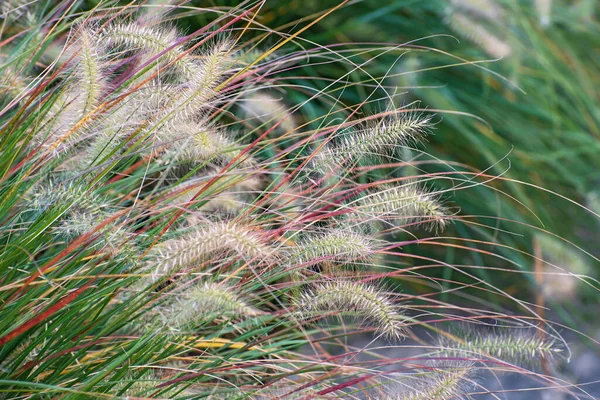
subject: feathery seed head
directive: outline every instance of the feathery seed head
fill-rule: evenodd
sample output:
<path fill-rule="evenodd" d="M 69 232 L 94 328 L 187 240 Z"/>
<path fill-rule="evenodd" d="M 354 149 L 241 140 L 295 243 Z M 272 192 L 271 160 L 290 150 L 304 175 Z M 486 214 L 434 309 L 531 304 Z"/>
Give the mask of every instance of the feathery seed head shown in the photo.
<path fill-rule="evenodd" d="M 401 311 L 401 307 L 393 303 L 385 293 L 369 285 L 347 281 L 336 280 L 322 284 L 317 284 L 310 290 L 302 295 L 297 302 L 300 316 L 304 319 L 315 318 L 329 314 L 346 314 L 360 319 L 373 325 L 381 335 L 390 339 L 401 339 L 406 333 L 405 319 Z"/>
<path fill-rule="evenodd" d="M 297 126 L 293 117 L 288 111 L 285 104 L 279 99 L 265 91 L 260 91 L 253 93 L 246 98 L 244 102 L 244 108 L 248 114 L 259 119 L 264 122 L 270 122 L 273 124 L 283 120 L 279 126 L 284 132 L 292 132 Z"/>
<path fill-rule="evenodd" d="M 440 203 L 439 196 L 419 187 L 415 184 L 402 185 L 404 186 L 387 187 L 361 197 L 358 201 L 357 210 L 351 213 L 348 217 L 359 221 L 376 222 L 381 220 L 394 225 L 415 223 L 424 224 L 430 229 L 443 230 L 448 221 L 447 209 Z"/>
<path fill-rule="evenodd" d="M 244 262 L 265 262 L 271 260 L 274 256 L 273 250 L 264 240 L 261 236 L 250 227 L 232 222 L 205 222 L 194 231 L 181 238 L 167 241 L 158 247 L 151 258 L 149 264 L 153 271 L 153 278 L 156 282 L 163 274 L 170 274 L 196 267 L 201 264 L 211 260 L 233 257 Z"/>
<path fill-rule="evenodd" d="M 208 162 L 215 164 L 219 164 L 223 162 L 227 162 L 234 158 L 238 152 L 231 150 L 232 144 L 221 129 L 216 128 L 207 121 L 197 121 L 195 122 L 183 122 L 167 127 L 158 131 L 156 135 L 157 139 L 166 145 L 167 159 L 172 159 L 176 161 L 199 163 Z"/>
<path fill-rule="evenodd" d="M 0 3 L 0 20 L 4 20 L 9 24 L 14 23 L 18 25 L 29 26 L 34 26 L 36 18 L 34 13 L 32 12 L 31 7 L 35 2 L 31 0 L 5 0 Z"/>
<path fill-rule="evenodd" d="M 376 243 L 374 239 L 368 236 L 359 234 L 348 230 L 331 230 L 318 234 L 314 234 L 306 237 L 298 242 L 296 246 L 291 249 L 291 258 L 292 262 L 301 264 L 306 263 L 325 261 L 332 261 L 344 263 L 351 263 L 356 261 L 368 259 L 373 256 L 377 249 Z"/>
<path fill-rule="evenodd" d="M 3 107 L 7 105 L 17 97 L 22 95 L 27 88 L 28 80 L 12 67 L 8 66 L 0 70 L 0 107 Z"/>
<path fill-rule="evenodd" d="M 190 57 L 186 57 L 186 48 L 177 43 L 182 39 L 178 37 L 176 30 L 162 27 L 150 27 L 137 23 L 116 23 L 108 26 L 102 30 L 100 38 L 106 47 L 118 50 L 123 49 L 138 52 L 146 57 L 153 58 L 164 52 L 157 61 L 161 66 L 169 65 L 177 71 L 183 79 L 195 79 L 200 70 L 198 65 Z"/>
<path fill-rule="evenodd" d="M 456 32 L 477 45 L 492 57 L 497 58 L 505 57 L 511 55 L 512 51 L 511 46 L 500 38 L 496 36 L 484 26 L 473 20 L 465 14 L 454 12 L 449 15 L 448 22 L 449 26 Z"/>
<path fill-rule="evenodd" d="M 223 285 L 212 283 L 204 283 L 196 286 L 183 294 L 182 298 L 163 312 L 169 326 L 177 328 L 191 327 L 201 322 L 208 322 L 218 318 L 222 318 L 238 320 L 259 315 L 259 311 L 249 305 L 238 297 L 233 288 Z"/>
<path fill-rule="evenodd" d="M 75 86 L 71 88 L 72 92 L 82 93 L 81 106 L 81 117 L 90 112 L 98 103 L 101 95 L 106 86 L 106 72 L 103 58 L 104 58 L 105 51 L 98 41 L 97 36 L 90 31 L 83 28 L 77 32 L 76 52 L 77 56 L 75 60 L 73 73 Z"/>
<path fill-rule="evenodd" d="M 563 356 L 564 350 L 555 339 L 543 337 L 535 330 L 512 329 L 489 333 L 469 332 L 458 340 L 451 339 L 445 336 L 439 337 L 439 346 L 442 352 L 451 356 L 470 358 L 490 356 L 508 362 L 517 364 L 534 365 L 543 358 L 551 361 Z"/>
<path fill-rule="evenodd" d="M 534 237 L 540 247 L 543 259 L 547 262 L 543 266 L 543 274 L 540 281 L 541 289 L 547 298 L 557 301 L 570 301 L 573 295 L 581 282 L 582 277 L 591 273 L 590 267 L 583 259 L 584 254 L 571 247 L 567 244 L 550 236 L 539 234 Z"/>
<path fill-rule="evenodd" d="M 194 82 L 198 86 L 202 86 L 213 89 L 222 81 L 229 70 L 235 63 L 235 59 L 232 57 L 234 44 L 234 41 L 229 39 L 223 39 L 213 44 L 208 51 L 201 55 L 201 62 L 200 67 L 201 71 L 201 75 L 197 77 Z"/>
<path fill-rule="evenodd" d="M 70 73 L 65 78 L 64 85 L 59 88 L 60 92 L 49 114 L 45 118 L 44 126 L 48 128 L 48 133 L 41 129 L 32 140 L 33 146 L 41 145 L 42 149 L 50 151 L 56 155 L 69 149 L 77 143 L 83 132 L 89 127 L 89 123 L 81 126 L 76 125 L 94 110 L 100 102 L 101 96 L 107 85 L 104 48 L 99 44 L 96 36 L 91 31 L 80 26 L 74 29 L 75 43 L 71 49 L 75 52 L 69 69 Z"/>
<path fill-rule="evenodd" d="M 411 143 L 420 141 L 427 136 L 433 127 L 432 120 L 432 115 L 424 115 L 418 112 L 411 111 L 386 118 L 378 122 L 371 127 L 355 131 L 348 131 L 339 136 L 340 144 L 336 146 L 333 150 L 337 152 L 342 156 L 354 158 L 359 158 L 363 156 L 387 154 L 398 146 L 406 146 Z"/>
<path fill-rule="evenodd" d="M 57 184 L 52 181 L 36 189 L 32 194 L 27 204 L 28 208 L 35 212 L 44 212 L 54 207 L 64 210 L 57 226 L 53 227 L 53 232 L 69 237 L 74 237 L 88 232 L 104 218 L 108 217 L 110 210 L 110 206 L 99 196 L 90 191 L 86 186 L 71 183 L 67 184 L 61 183 Z"/>
<path fill-rule="evenodd" d="M 405 147 L 423 140 L 431 131 L 433 127 L 432 119 L 434 115 L 424 115 L 420 112 L 410 111 L 385 118 L 369 127 L 361 129 L 348 129 L 344 130 L 328 143 L 317 153 L 313 155 L 306 169 L 309 179 L 313 179 L 332 174 L 336 175 L 342 173 L 344 168 L 366 158 L 379 158 L 391 155 L 399 147 Z"/>
<path fill-rule="evenodd" d="M 401 379 L 397 394 L 390 397 L 390 400 L 438 400 L 461 399 L 468 399 L 468 387 L 473 385 L 471 376 L 475 369 L 473 363 L 465 361 L 437 361 L 429 368 L 417 374 L 411 375 L 406 378 Z"/>

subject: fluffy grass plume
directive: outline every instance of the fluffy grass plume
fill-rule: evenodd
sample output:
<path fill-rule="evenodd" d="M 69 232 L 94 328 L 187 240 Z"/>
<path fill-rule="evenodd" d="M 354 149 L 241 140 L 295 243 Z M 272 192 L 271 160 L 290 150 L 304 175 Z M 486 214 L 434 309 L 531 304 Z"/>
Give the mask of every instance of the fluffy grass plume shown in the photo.
<path fill-rule="evenodd" d="M 373 256 L 377 250 L 378 245 L 374 238 L 348 230 L 338 229 L 334 229 L 319 233 L 309 234 L 304 238 L 299 240 L 297 244 L 291 251 L 291 255 L 292 261 L 299 264 L 326 261 L 330 261 L 344 263 L 350 263 L 362 260 L 367 260 Z"/>
<path fill-rule="evenodd" d="M 376 328 L 378 333 L 389 339 L 397 340 L 403 338 L 407 330 L 405 317 L 402 313 L 402 307 L 394 303 L 384 292 L 369 285 L 348 281 L 337 280 L 320 284 L 315 284 L 313 288 L 304 293 L 298 301 L 299 311 L 303 318 L 311 319 L 329 315 L 346 314 L 360 319 Z"/>
<path fill-rule="evenodd" d="M 244 301 L 235 293 L 235 289 L 226 285 L 221 285 L 213 283 L 201 283 L 185 291 L 184 295 L 174 304 L 162 311 L 167 326 L 180 329 L 188 327 L 193 327 L 195 323 L 205 321 L 210 321 L 216 318 L 238 320 L 258 315 L 259 311 L 249 305 Z"/>
<path fill-rule="evenodd" d="M 237 257 L 245 262 L 268 260 L 274 256 L 273 250 L 265 240 L 250 227 L 234 222 L 206 222 L 181 238 L 165 242 L 156 250 L 156 254 L 150 258 L 149 265 L 155 280 L 163 276 L 181 271 L 200 267 L 205 263 L 215 260 L 223 261 L 227 257 Z"/>
<path fill-rule="evenodd" d="M 405 378 L 401 378 L 397 388 L 398 393 L 390 396 L 388 400 L 438 400 L 461 399 L 470 399 L 469 392 L 473 385 L 473 376 L 476 369 L 474 363 L 462 361 L 438 361 L 430 364 L 432 366 L 421 372 L 412 374 Z"/>
<path fill-rule="evenodd" d="M 438 195 L 421 188 L 416 184 L 405 184 L 397 186 L 382 186 L 371 192 L 367 192 L 359 198 L 354 206 L 357 210 L 347 215 L 350 220 L 366 221 L 372 223 L 384 222 L 393 225 L 414 224 L 423 225 L 429 229 L 443 230 L 449 221 L 448 211 L 441 202 Z"/>
<path fill-rule="evenodd" d="M 565 350 L 558 341 L 534 330 L 514 329 L 502 329 L 491 333 L 471 331 L 455 340 L 447 337 L 441 337 L 439 345 L 443 352 L 457 357 L 474 358 L 487 355 L 507 362 L 519 365 L 536 365 L 543 359 L 552 361 L 563 357 Z"/>
<path fill-rule="evenodd" d="M 509 43 L 493 33 L 487 28 L 466 14 L 455 12 L 448 17 L 448 24 L 455 32 L 476 44 L 491 57 L 498 58 L 507 57 L 512 53 L 512 49 Z"/>

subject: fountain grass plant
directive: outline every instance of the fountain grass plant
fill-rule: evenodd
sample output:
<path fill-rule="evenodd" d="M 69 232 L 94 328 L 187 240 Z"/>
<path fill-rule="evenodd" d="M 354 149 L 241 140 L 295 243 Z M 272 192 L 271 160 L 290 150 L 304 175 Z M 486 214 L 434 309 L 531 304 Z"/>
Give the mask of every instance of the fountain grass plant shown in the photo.
<path fill-rule="evenodd" d="M 0 397 L 13 399 L 150 398 L 312 399 L 317 398 L 463 398 L 486 390 L 477 379 L 477 371 L 516 372 L 534 377 L 544 390 L 553 389 L 585 398 L 585 391 L 542 369 L 550 362 L 569 361 L 569 350 L 556 327 L 533 306 L 472 272 L 496 266 L 461 265 L 406 251 L 414 245 L 434 246 L 438 255 L 462 243 L 460 236 L 440 237 L 448 226 L 481 226 L 485 224 L 462 215 L 452 195 L 474 183 L 469 171 L 455 170 L 450 174 L 420 173 L 411 159 L 400 159 L 398 154 L 423 150 L 422 140 L 438 117 L 413 105 L 395 108 L 393 97 L 372 98 L 368 93 L 357 105 L 340 101 L 337 95 L 347 87 L 347 74 L 326 82 L 325 88 L 292 85 L 286 74 L 309 63 L 338 63 L 353 72 L 365 73 L 349 47 L 342 52 L 305 42 L 314 48 L 297 50 L 303 34 L 335 9 L 289 32 L 274 31 L 256 21 L 264 3 L 250 2 L 228 9 L 100 3 L 88 12 L 71 2 L 12 2 L 3 7 L 1 72 L 13 82 L 2 93 L 0 127 Z M 210 21 L 184 36 L 177 23 L 198 15 Z M 418 358 L 393 358 L 386 350 L 406 346 L 421 351 Z M 461 278 L 448 281 L 427 273 L 448 267 Z M 353 346 L 352 338 L 367 335 L 374 341 L 363 349 Z M 305 102 L 289 102 L 295 90 L 311 96 Z M 313 117 L 313 102 L 329 106 L 327 112 Z M 453 327 L 460 322 L 469 335 L 454 334 Z M 492 334 L 472 325 L 495 325 Z M 505 261 L 491 249 L 485 258 Z M 391 168 L 406 172 L 402 175 L 386 174 Z M 386 107 L 367 113 L 375 102 Z M 365 89 L 382 82 L 374 76 Z"/>

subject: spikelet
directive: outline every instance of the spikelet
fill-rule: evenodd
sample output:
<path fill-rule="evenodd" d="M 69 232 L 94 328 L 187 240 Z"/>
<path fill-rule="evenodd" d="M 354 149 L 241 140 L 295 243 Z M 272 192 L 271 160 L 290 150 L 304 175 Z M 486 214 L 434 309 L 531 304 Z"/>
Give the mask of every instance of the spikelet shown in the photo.
<path fill-rule="evenodd" d="M 350 263 L 367 259 L 373 256 L 377 249 L 376 243 L 374 239 L 366 235 L 362 235 L 348 230 L 331 230 L 321 233 L 313 234 L 298 241 L 297 245 L 292 248 L 291 253 L 291 262 L 299 264 L 326 261 L 331 261 L 343 263 Z"/>
<path fill-rule="evenodd" d="M 431 115 L 424 116 L 420 113 L 412 111 L 387 118 L 379 122 L 372 127 L 353 132 L 345 133 L 340 136 L 341 143 L 332 150 L 338 154 L 338 158 L 343 157 L 359 158 L 365 155 L 378 155 L 387 154 L 398 146 L 405 146 L 413 142 L 417 142 L 423 139 L 429 133 L 432 128 Z"/>
<path fill-rule="evenodd" d="M 233 144 L 227 137 L 224 131 L 211 125 L 208 121 L 202 120 L 191 122 L 181 122 L 164 128 L 157 132 L 156 137 L 159 142 L 164 144 L 166 148 L 166 154 L 164 159 L 182 162 L 203 163 L 221 164 L 232 160 L 240 152 L 232 150 Z"/>
<path fill-rule="evenodd" d="M 181 238 L 167 241 L 158 248 L 148 264 L 152 269 L 152 277 L 156 282 L 162 275 L 171 274 L 195 267 L 210 260 L 215 260 L 232 257 L 238 258 L 242 261 L 264 262 L 270 260 L 274 255 L 272 248 L 266 243 L 259 233 L 253 231 L 251 227 L 231 222 L 206 222 L 198 227 L 195 231 Z"/>
<path fill-rule="evenodd" d="M 511 46 L 500 38 L 491 33 L 487 28 L 475 21 L 465 14 L 455 12 L 450 14 L 448 21 L 449 26 L 457 33 L 481 47 L 481 49 L 494 58 L 500 58 L 509 56 L 512 52 Z"/>
<path fill-rule="evenodd" d="M 357 201 L 357 210 L 347 215 L 351 222 L 361 223 L 365 221 L 369 223 L 380 221 L 385 221 L 390 224 L 394 225 L 419 223 L 426 224 L 427 229 L 443 230 L 448 222 L 447 210 L 439 200 L 439 196 L 420 188 L 415 184 L 402 185 L 404 186 L 386 187 L 362 197 Z"/>
<path fill-rule="evenodd" d="M 438 343 L 441 353 L 451 356 L 470 358 L 479 358 L 488 356 L 519 365 L 535 365 L 542 358 L 551 361 L 561 357 L 564 350 L 555 339 L 543 337 L 536 330 L 510 329 L 488 333 L 469 332 L 458 340 L 454 340 L 442 335 Z"/>
<path fill-rule="evenodd" d="M 270 122 L 271 125 L 281 121 L 279 128 L 285 132 L 290 132 L 295 130 L 297 126 L 293 117 L 287 110 L 285 105 L 282 101 L 265 91 L 261 91 L 253 93 L 246 98 L 244 102 L 244 108 L 249 115 L 257 118 L 264 122 Z"/>
<path fill-rule="evenodd" d="M 80 27 L 76 30 L 77 40 L 75 44 L 75 54 L 70 75 L 66 79 L 66 88 L 53 105 L 53 109 L 46 123 L 50 130 L 48 136 L 34 138 L 33 143 L 41 144 L 42 148 L 50 151 L 56 154 L 65 151 L 76 143 L 85 126 L 73 131 L 77 123 L 89 114 L 98 104 L 103 91 L 106 86 L 105 68 L 103 59 L 104 49 L 98 45 L 95 35 L 84 28 Z"/>
<path fill-rule="evenodd" d="M 380 334 L 389 339 L 401 339 L 406 333 L 405 319 L 401 311 L 401 307 L 395 304 L 380 290 L 365 284 L 337 280 L 321 284 L 317 284 L 310 290 L 302 295 L 297 302 L 300 316 L 304 319 L 309 319 L 327 315 L 349 314 L 362 320 L 374 326 Z"/>
<path fill-rule="evenodd" d="M 493 21 L 498 21 L 504 17 L 504 11 L 497 1 L 498 0 L 450 0 L 453 6 L 458 9 L 464 10 L 477 16 Z"/>
<path fill-rule="evenodd" d="M 88 232 L 96 226 L 101 220 L 109 215 L 110 207 L 101 197 L 93 193 L 85 186 L 71 183 L 67 184 L 57 183 L 51 182 L 36 189 L 27 203 L 28 208 L 35 213 L 45 212 L 51 208 L 56 207 L 64 211 L 60 218 L 58 225 L 52 228 L 53 233 L 71 238 Z"/>
<path fill-rule="evenodd" d="M 418 374 L 412 375 L 407 378 L 401 380 L 401 385 L 397 391 L 398 393 L 389 397 L 390 400 L 438 400 L 461 399 L 468 399 L 468 387 L 473 385 L 471 376 L 474 371 L 474 364 L 466 361 L 436 361 L 429 369 Z"/>
<path fill-rule="evenodd" d="M 216 318 L 238 320 L 259 315 L 259 311 L 250 306 L 235 293 L 234 289 L 225 285 L 221 285 L 213 283 L 204 283 L 196 286 L 185 292 L 178 301 L 166 310 L 162 312 L 169 327 L 178 328 L 192 327 L 202 322 L 210 322 Z"/>
<path fill-rule="evenodd" d="M 176 29 L 171 29 L 156 27 L 149 27 L 136 23 L 121 24 L 108 25 L 101 33 L 100 38 L 107 47 L 114 48 L 123 48 L 147 55 L 152 58 L 163 52 L 158 61 L 166 65 L 171 64 L 184 79 L 191 80 L 197 79 L 200 69 L 198 65 L 191 58 L 187 57 L 186 50 L 182 45 L 177 44 L 181 39 L 177 34 Z"/>

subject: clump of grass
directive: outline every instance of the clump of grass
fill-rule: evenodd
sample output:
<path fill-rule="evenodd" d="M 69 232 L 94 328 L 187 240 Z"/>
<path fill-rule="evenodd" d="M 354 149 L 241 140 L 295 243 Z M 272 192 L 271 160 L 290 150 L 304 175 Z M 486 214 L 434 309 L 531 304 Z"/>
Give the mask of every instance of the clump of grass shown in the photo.
<path fill-rule="evenodd" d="M 61 5 L 45 11 L 37 32 L 24 31 L 2 42 L 4 65 L 25 65 L 24 73 L 37 73 L 25 98 L 0 112 L 0 195 L 0 392 L 23 398 L 157 396 L 207 398 L 334 396 L 341 398 L 369 393 L 389 359 L 368 346 L 357 351 L 351 340 L 364 333 L 397 344 L 406 336 L 425 342 L 424 328 L 440 332 L 440 309 L 456 307 L 465 312 L 487 313 L 491 301 L 474 295 L 470 308 L 445 302 L 447 293 L 463 294 L 461 281 L 448 292 L 431 283 L 454 283 L 433 273 L 426 281 L 421 273 L 441 266 L 462 270 L 448 262 L 411 253 L 412 244 L 435 245 L 440 260 L 449 244 L 436 235 L 451 219 L 470 227 L 469 220 L 451 216 L 438 193 L 436 174 L 425 174 L 400 157 L 432 129 L 431 116 L 385 105 L 389 112 L 368 113 L 366 101 L 356 109 L 332 100 L 335 93 L 349 88 L 343 79 L 325 80 L 310 102 L 293 101 L 301 89 L 286 85 L 285 75 L 320 57 L 357 69 L 354 58 L 366 53 L 354 49 L 340 53 L 324 48 L 294 50 L 292 43 L 301 38 L 298 32 L 287 34 L 274 47 L 255 53 L 264 43 L 255 33 L 273 33 L 254 21 L 256 8 L 249 4 L 208 15 L 202 9 L 173 7 L 172 22 L 191 15 L 208 19 L 200 29 L 184 37 L 175 27 L 160 23 L 165 14 L 103 3 L 89 12 Z M 558 354 L 553 341 L 505 333 L 438 345 L 439 351 L 493 357 Z M 463 395 L 473 365 L 433 366 L 426 385 L 415 384 L 400 394 L 414 398 L 444 398 Z M 289 93 L 290 108 L 282 112 L 266 97 L 264 107 L 248 107 L 249 101 L 257 101 L 256 91 L 274 89 Z M 315 158 L 331 165 L 330 176 L 314 181 L 305 168 Z M 410 304 L 381 289 L 390 279 L 410 292 Z M 484 295 L 527 307 L 489 282 Z M 64 41 L 67 55 L 44 64 L 45 50 Z M 389 170 L 411 166 L 414 174 L 406 184 L 388 176 Z M 329 112 L 312 116 L 312 102 L 329 102 Z M 476 290 L 484 283 L 466 271 L 462 276 Z M 341 316 L 337 324 L 314 324 L 318 319 Z M 363 350 L 377 356 L 365 363 L 357 358 Z M 346 268 L 352 267 L 351 277 L 341 275 Z M 507 319 L 519 319 L 506 313 L 495 313 Z M 408 361 L 397 361 L 407 368 L 415 367 Z"/>

